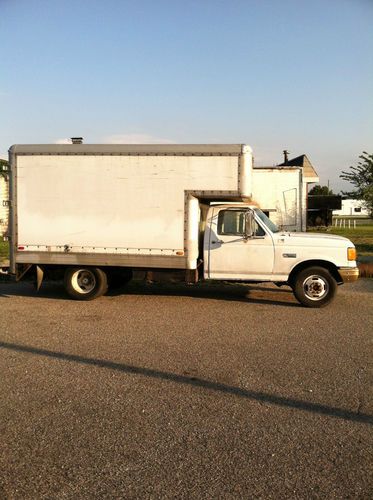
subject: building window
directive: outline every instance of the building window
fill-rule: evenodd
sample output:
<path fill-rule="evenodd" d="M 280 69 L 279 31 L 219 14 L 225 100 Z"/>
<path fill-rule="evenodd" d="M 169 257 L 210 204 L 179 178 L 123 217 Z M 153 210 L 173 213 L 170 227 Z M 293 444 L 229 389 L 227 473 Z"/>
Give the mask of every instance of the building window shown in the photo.
<path fill-rule="evenodd" d="M 361 213 L 361 207 L 355 207 L 354 210 L 355 213 Z"/>

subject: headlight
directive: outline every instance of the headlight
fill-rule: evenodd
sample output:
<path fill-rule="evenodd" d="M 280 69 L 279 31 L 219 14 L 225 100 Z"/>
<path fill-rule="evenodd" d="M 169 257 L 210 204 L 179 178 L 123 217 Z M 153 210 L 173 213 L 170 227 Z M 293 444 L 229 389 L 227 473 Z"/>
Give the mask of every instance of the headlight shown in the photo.
<path fill-rule="evenodd" d="M 356 249 L 355 247 L 348 247 L 347 252 L 347 257 L 349 261 L 355 261 L 357 256 Z"/>

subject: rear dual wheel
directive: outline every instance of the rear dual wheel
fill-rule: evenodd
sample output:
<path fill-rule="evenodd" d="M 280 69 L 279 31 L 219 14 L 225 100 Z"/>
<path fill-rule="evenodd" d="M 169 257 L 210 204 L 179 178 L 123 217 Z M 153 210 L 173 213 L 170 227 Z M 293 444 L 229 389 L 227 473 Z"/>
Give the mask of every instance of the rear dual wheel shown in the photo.
<path fill-rule="evenodd" d="M 65 290 L 71 298 L 78 300 L 92 300 L 106 293 L 108 289 L 107 275 L 102 269 L 93 267 L 70 267 L 65 271 L 64 282 Z"/>

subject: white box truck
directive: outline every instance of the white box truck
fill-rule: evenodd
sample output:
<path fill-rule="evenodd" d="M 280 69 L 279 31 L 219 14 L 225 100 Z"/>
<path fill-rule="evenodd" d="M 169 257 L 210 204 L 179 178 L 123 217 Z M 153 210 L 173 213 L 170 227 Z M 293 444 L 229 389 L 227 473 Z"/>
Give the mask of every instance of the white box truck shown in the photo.
<path fill-rule="evenodd" d="M 188 282 L 196 282 L 200 279 L 249 282 L 272 282 L 290 285 L 299 301 L 308 307 L 320 307 L 330 302 L 339 284 L 357 279 L 356 250 L 350 241 L 342 237 L 280 231 L 252 201 L 252 151 L 247 145 L 71 145 L 15 145 L 10 148 L 10 272 L 19 280 L 31 269 L 35 269 L 39 288 L 45 273 L 63 273 L 66 292 L 75 299 L 89 300 L 104 294 L 111 282 L 129 280 L 134 270 L 183 271 Z"/>

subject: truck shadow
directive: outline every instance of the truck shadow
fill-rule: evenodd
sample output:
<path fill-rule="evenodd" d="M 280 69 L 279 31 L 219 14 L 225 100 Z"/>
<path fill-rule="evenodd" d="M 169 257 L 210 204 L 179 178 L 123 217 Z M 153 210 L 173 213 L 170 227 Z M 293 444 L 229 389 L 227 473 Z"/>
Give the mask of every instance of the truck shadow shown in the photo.
<path fill-rule="evenodd" d="M 106 297 L 116 297 L 129 295 L 183 297 L 239 302 L 263 304 L 269 304 L 277 306 L 294 307 L 300 307 L 293 296 L 289 288 L 278 288 L 259 285 L 233 284 L 226 283 L 218 284 L 214 284 L 206 283 L 197 285 L 153 283 L 151 284 L 139 281 L 131 283 L 119 289 L 109 290 Z M 0 297 L 6 298 L 13 297 L 31 297 L 37 299 L 72 300 L 66 294 L 61 283 L 57 282 L 44 282 L 41 288 L 37 293 L 31 282 L 16 283 L 12 283 L 0 283 Z"/>
<path fill-rule="evenodd" d="M 234 386 L 227 385 L 218 381 L 213 381 L 185 374 L 179 374 L 156 369 L 136 366 L 103 359 L 89 358 L 79 355 L 53 351 L 35 347 L 0 341 L 0 348 L 11 351 L 20 353 L 46 357 L 64 361 L 76 363 L 88 366 L 93 366 L 105 369 L 113 370 L 128 374 L 184 385 L 194 386 L 209 391 L 227 394 L 237 397 L 272 405 L 304 411 L 350 421 L 367 424 L 373 424 L 373 416 L 371 415 L 318 403 L 295 399 L 280 395 L 246 389 Z"/>
<path fill-rule="evenodd" d="M 293 296 L 291 290 L 287 287 L 282 289 L 275 287 L 268 287 L 257 284 L 222 283 L 218 284 L 214 283 L 203 283 L 195 285 L 178 284 L 146 283 L 133 283 L 119 290 L 109 291 L 108 296 L 124 295 L 146 295 L 169 296 L 196 298 L 202 298 L 216 300 L 252 303 L 268 304 L 291 307 L 301 307 Z"/>

